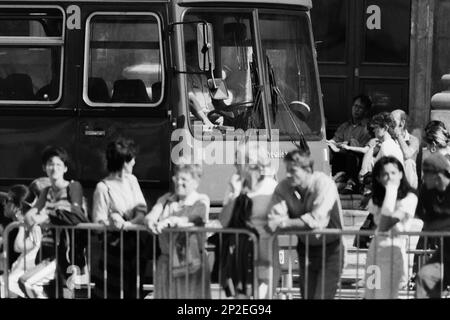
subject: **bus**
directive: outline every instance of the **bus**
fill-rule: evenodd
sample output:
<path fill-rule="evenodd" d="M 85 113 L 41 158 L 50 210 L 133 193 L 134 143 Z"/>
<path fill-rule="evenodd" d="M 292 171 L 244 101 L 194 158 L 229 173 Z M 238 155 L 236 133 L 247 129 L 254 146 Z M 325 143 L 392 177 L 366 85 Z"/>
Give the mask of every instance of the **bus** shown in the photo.
<path fill-rule="evenodd" d="M 15 183 L 28 183 L 44 174 L 40 162 L 40 153 L 46 145 L 58 145 L 66 148 L 71 156 L 69 177 L 80 181 L 86 190 L 92 190 L 106 174 L 104 152 L 107 142 L 120 135 L 132 138 L 140 148 L 134 171 L 150 204 L 170 188 L 173 157 L 189 148 L 202 159 L 204 172 L 199 191 L 209 195 L 213 207 L 220 207 L 229 178 L 234 171 L 232 146 L 243 137 L 265 142 L 280 179 L 284 174 L 281 160 L 287 152 L 302 144 L 309 147 L 315 161 L 315 170 L 330 172 L 322 99 L 309 11 L 313 5 L 310 0 L 70 0 L 0 0 L 0 187 L 4 189 Z M 211 108 L 201 116 L 194 103 L 195 98 Z"/>

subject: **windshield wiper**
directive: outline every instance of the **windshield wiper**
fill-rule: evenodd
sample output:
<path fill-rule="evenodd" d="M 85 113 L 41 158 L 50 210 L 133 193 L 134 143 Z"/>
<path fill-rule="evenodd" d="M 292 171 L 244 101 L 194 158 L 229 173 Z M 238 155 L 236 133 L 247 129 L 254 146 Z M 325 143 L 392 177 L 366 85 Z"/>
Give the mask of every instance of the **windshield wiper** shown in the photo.
<path fill-rule="evenodd" d="M 289 116 L 290 119 L 295 129 L 295 130 L 299 137 L 299 143 L 297 143 L 296 139 L 287 131 L 291 138 L 291 142 L 298 148 L 304 150 L 309 150 L 309 147 L 305 138 L 302 130 L 300 126 L 296 123 L 292 112 L 289 107 L 289 104 L 287 103 L 276 82 L 275 72 L 272 65 L 271 65 L 269 57 L 266 55 L 267 66 L 269 73 L 269 82 L 272 100 L 272 110 L 274 117 L 274 123 L 275 121 L 275 115 L 278 111 L 278 97 L 281 101 L 281 104 L 284 108 Z"/>

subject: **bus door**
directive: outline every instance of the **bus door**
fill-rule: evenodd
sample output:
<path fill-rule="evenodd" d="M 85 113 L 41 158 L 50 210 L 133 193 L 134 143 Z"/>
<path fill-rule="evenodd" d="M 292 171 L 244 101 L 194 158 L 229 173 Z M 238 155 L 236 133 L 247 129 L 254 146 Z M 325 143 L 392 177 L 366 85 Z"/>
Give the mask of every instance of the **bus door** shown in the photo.
<path fill-rule="evenodd" d="M 303 143 L 308 145 L 315 160 L 316 169 L 323 171 L 329 170 L 324 132 L 323 114 L 319 90 L 318 75 L 313 52 L 310 22 L 306 9 L 299 6 L 297 10 L 241 8 L 198 8 L 187 10 L 184 15 L 183 33 L 186 68 L 186 85 L 189 102 L 189 128 L 195 140 L 202 140 L 203 151 L 204 175 L 200 189 L 210 196 L 212 204 L 219 205 L 223 198 L 228 179 L 234 171 L 234 152 L 238 140 L 242 140 L 242 135 L 265 144 L 280 179 L 284 177 L 284 167 L 281 160 L 286 153 Z M 215 59 L 202 59 L 202 44 L 198 37 L 209 37 L 210 47 L 207 52 Z M 208 122 L 199 116 L 192 100 L 201 102 L 204 106 L 203 113 L 207 114 Z M 212 35 L 203 35 L 198 30 L 201 23 L 195 25 L 195 21 L 205 22 L 211 30 Z M 211 139 L 216 146 L 211 146 Z M 210 130 L 211 122 L 214 129 Z"/>
<path fill-rule="evenodd" d="M 67 41 L 65 8 L 54 3 L 26 5 L 14 1 L 0 1 L 0 148 L 1 152 L 0 169 L 0 179 L 3 187 L 16 183 L 27 183 L 37 177 L 44 175 L 40 160 L 40 155 L 44 147 L 50 144 L 64 146 L 71 155 L 75 155 L 77 119 L 74 107 L 76 102 L 62 90 L 68 88 L 63 86 L 64 70 L 63 66 L 65 46 Z M 72 161 L 68 178 L 76 177 L 77 167 Z"/>
<path fill-rule="evenodd" d="M 142 188 L 148 190 L 160 189 L 159 194 L 168 188 L 170 168 L 169 149 L 170 133 L 167 98 L 167 85 L 163 39 L 163 23 L 166 19 L 164 8 L 161 4 L 119 4 L 115 3 L 85 5 L 82 9 L 82 17 L 85 28 L 82 80 L 82 96 L 79 127 L 80 145 L 80 176 L 93 184 L 103 178 L 106 174 L 104 155 L 107 142 L 120 135 L 134 139 L 139 148 L 134 173 L 139 180 Z M 144 192 L 151 195 L 152 201 L 158 195 L 156 191 Z"/>

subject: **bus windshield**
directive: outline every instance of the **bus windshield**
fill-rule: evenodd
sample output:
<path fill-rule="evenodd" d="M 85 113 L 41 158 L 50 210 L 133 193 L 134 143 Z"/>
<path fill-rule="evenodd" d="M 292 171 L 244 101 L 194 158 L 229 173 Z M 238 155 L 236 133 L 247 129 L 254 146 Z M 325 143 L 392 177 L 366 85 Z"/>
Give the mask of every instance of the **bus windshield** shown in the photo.
<path fill-rule="evenodd" d="M 185 16 L 185 22 L 193 22 L 184 24 L 184 33 L 187 82 L 191 119 L 191 124 L 210 124 L 230 126 L 236 129 L 278 129 L 281 137 L 293 137 L 296 133 L 295 127 L 299 127 L 307 139 L 320 138 L 321 126 L 321 116 L 307 13 L 301 12 L 294 15 L 259 12 L 255 21 L 252 10 L 235 12 L 213 9 L 207 10 L 191 10 Z M 214 64 L 211 71 L 204 70 L 199 66 L 196 21 L 204 21 L 212 25 Z M 298 115 L 295 110 L 287 110 L 291 101 L 300 101 L 310 106 L 310 114 L 306 120 Z M 221 84 L 225 90 L 225 94 L 215 94 Z M 258 56 L 257 45 L 261 46 L 262 57 Z M 267 105 L 262 104 L 264 94 L 268 98 Z M 259 37 L 255 37 L 255 29 L 260 31 Z M 272 88 L 278 86 L 277 95 Z M 263 83 L 259 81 L 264 73 Z M 258 66 L 265 68 L 263 73 Z M 259 38 L 261 43 L 256 43 Z"/>

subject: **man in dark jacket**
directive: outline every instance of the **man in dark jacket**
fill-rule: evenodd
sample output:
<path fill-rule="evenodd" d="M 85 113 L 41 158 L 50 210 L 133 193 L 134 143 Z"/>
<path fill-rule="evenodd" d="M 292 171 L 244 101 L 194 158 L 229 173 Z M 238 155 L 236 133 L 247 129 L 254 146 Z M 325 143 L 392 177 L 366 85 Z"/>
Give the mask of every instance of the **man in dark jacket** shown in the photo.
<path fill-rule="evenodd" d="M 423 231 L 450 231 L 450 159 L 439 153 L 435 153 L 424 160 L 423 167 L 423 173 L 424 185 L 420 191 L 419 202 L 417 209 L 417 216 L 424 221 Z M 441 238 L 429 238 L 426 240 L 435 242 L 436 249 L 433 255 L 419 271 L 416 281 L 416 298 L 440 298 L 443 289 L 450 284 L 450 237 L 443 237 L 441 242 Z"/>

